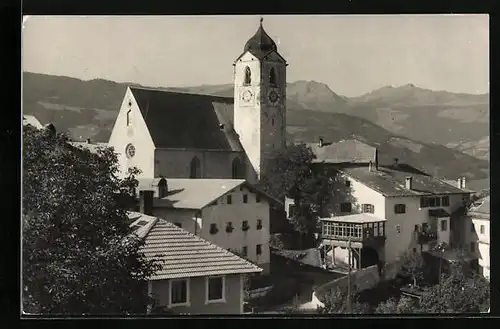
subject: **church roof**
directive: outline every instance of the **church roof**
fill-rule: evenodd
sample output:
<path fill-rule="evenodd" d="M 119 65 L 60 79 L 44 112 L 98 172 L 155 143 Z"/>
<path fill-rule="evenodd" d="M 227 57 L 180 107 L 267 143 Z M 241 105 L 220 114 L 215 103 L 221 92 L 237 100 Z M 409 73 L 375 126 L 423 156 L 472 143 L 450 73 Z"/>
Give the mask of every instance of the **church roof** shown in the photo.
<path fill-rule="evenodd" d="M 239 151 L 243 150 L 233 127 L 233 98 L 209 95 L 196 94 L 140 87 L 129 87 L 138 105 L 154 143 L 157 148 L 197 149 L 212 150 Z"/>
<path fill-rule="evenodd" d="M 266 32 L 263 27 L 262 22 L 262 18 L 260 25 L 257 31 L 246 43 L 244 47 L 244 52 L 248 51 L 259 59 L 263 58 L 271 52 L 273 51 L 277 51 L 277 45 L 272 39 Z"/>

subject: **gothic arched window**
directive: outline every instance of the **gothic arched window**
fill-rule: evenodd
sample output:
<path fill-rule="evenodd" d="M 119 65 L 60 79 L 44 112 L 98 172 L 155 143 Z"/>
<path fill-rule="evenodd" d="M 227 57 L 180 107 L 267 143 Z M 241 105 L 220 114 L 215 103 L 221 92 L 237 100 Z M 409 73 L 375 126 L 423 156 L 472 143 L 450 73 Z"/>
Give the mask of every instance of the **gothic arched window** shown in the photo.
<path fill-rule="evenodd" d="M 249 67 L 248 66 L 245 68 L 245 72 L 244 83 L 246 85 L 250 85 L 251 83 L 251 71 Z"/>
<path fill-rule="evenodd" d="M 276 72 L 274 67 L 272 67 L 270 71 L 269 77 L 269 81 L 271 85 L 275 85 L 277 84 L 276 77 Z"/>
<path fill-rule="evenodd" d="M 244 166 L 240 159 L 239 158 L 235 158 L 232 162 L 232 178 L 235 179 L 244 179 L 245 177 L 245 173 Z"/>
<path fill-rule="evenodd" d="M 201 167 L 200 160 L 195 156 L 192 160 L 190 166 L 190 178 L 199 178 L 201 175 Z"/>
<path fill-rule="evenodd" d="M 167 196 L 168 191 L 168 187 L 167 182 L 165 178 L 161 178 L 158 183 L 158 196 L 159 198 L 163 198 Z"/>

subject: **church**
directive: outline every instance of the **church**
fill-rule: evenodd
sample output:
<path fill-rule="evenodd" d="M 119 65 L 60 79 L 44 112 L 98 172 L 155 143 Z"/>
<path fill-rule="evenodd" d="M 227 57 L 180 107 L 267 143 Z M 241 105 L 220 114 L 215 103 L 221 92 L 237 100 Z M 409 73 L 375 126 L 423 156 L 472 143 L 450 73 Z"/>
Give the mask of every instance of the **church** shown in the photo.
<path fill-rule="evenodd" d="M 117 151 L 121 174 L 125 175 L 128 169 L 135 166 L 142 171 L 140 177 L 145 178 L 167 177 L 172 178 L 192 178 L 245 179 L 251 183 L 257 183 L 265 172 L 265 165 L 274 150 L 286 145 L 286 61 L 278 52 L 277 45 L 264 29 L 262 19 L 256 32 L 246 43 L 242 52 L 233 63 L 234 71 L 234 97 L 224 97 L 139 87 L 128 87 L 108 143 Z"/>

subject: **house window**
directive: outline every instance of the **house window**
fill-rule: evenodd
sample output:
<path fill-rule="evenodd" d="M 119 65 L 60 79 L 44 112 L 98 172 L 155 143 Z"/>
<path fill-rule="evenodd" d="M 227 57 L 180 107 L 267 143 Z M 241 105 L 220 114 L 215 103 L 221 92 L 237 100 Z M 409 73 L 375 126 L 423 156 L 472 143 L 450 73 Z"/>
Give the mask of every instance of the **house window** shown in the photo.
<path fill-rule="evenodd" d="M 221 302 L 225 302 L 225 279 L 224 275 L 219 277 L 206 277 L 206 303 Z"/>
<path fill-rule="evenodd" d="M 372 213 L 373 215 L 374 211 L 374 205 L 370 204 L 363 204 L 362 207 L 364 213 Z"/>
<path fill-rule="evenodd" d="M 243 231 L 247 231 L 249 228 L 248 221 L 246 220 L 245 219 L 242 223 L 242 229 Z"/>
<path fill-rule="evenodd" d="M 442 197 L 442 206 L 444 207 L 448 207 L 450 205 L 450 201 L 449 196 L 446 196 Z"/>
<path fill-rule="evenodd" d="M 159 182 L 158 183 L 158 196 L 159 198 L 163 198 L 167 196 L 168 192 L 168 187 L 167 182 L 165 178 L 161 178 Z"/>
<path fill-rule="evenodd" d="M 437 205 L 436 198 L 431 198 L 427 199 L 429 200 L 429 207 L 436 207 Z"/>
<path fill-rule="evenodd" d="M 345 181 L 345 186 L 348 187 L 350 187 L 351 186 L 351 182 L 348 180 Z"/>
<path fill-rule="evenodd" d="M 470 245 L 470 252 L 474 253 L 475 251 L 475 242 L 471 242 Z"/>
<path fill-rule="evenodd" d="M 395 214 L 401 214 L 406 213 L 406 205 L 404 204 L 397 204 L 394 206 L 394 210 Z"/>
<path fill-rule="evenodd" d="M 192 160 L 190 164 L 190 178 L 199 178 L 201 173 L 201 167 L 200 160 L 195 156 Z"/>
<path fill-rule="evenodd" d="M 132 125 L 131 124 L 131 110 L 128 110 L 126 116 L 127 127 L 128 126 Z"/>
<path fill-rule="evenodd" d="M 174 225 L 176 225 L 178 227 L 182 228 L 182 224 L 178 222 L 175 222 Z"/>
<path fill-rule="evenodd" d="M 241 253 L 243 257 L 246 257 L 248 254 L 248 248 L 247 246 L 243 246 L 242 249 Z"/>
<path fill-rule="evenodd" d="M 257 230 L 261 230 L 262 228 L 262 221 L 261 219 L 257 219 L 257 227 L 256 225 Z"/>
<path fill-rule="evenodd" d="M 260 193 L 256 193 L 256 203 L 260 203 L 261 199 Z"/>
<path fill-rule="evenodd" d="M 441 220 L 441 231 L 446 231 L 447 229 L 447 220 Z"/>
<path fill-rule="evenodd" d="M 248 203 L 248 196 L 249 195 L 245 194 L 243 196 L 243 203 Z"/>
<path fill-rule="evenodd" d="M 184 280 L 170 280 L 170 305 L 172 306 L 189 305 L 189 278 Z"/>
<path fill-rule="evenodd" d="M 270 70 L 269 79 L 270 85 L 271 85 L 275 86 L 276 84 L 276 74 L 275 69 L 273 66 Z"/>
<path fill-rule="evenodd" d="M 227 233 L 231 233 L 234 229 L 234 226 L 233 228 L 232 222 L 228 222 L 226 227 L 226 231 Z"/>
<path fill-rule="evenodd" d="M 480 227 L 480 234 L 484 234 L 485 232 L 485 227 L 486 226 L 482 225 Z"/>
<path fill-rule="evenodd" d="M 218 229 L 216 224 L 215 223 L 211 223 L 213 224 L 210 224 L 210 231 L 209 229 L 210 234 L 212 234 L 213 235 L 218 233 Z"/>
<path fill-rule="evenodd" d="M 425 208 L 429 206 L 429 202 L 428 198 L 422 197 L 420 200 L 420 208 Z"/>
<path fill-rule="evenodd" d="M 262 253 L 262 246 L 261 244 L 257 244 L 256 247 L 256 253 L 257 255 L 261 255 Z"/>
<path fill-rule="evenodd" d="M 247 66 L 245 69 L 244 85 L 250 85 L 251 83 L 251 71 L 249 67 Z"/>
<path fill-rule="evenodd" d="M 352 204 L 350 203 L 341 203 L 340 206 L 340 212 L 346 213 L 350 213 L 352 210 Z"/>
<path fill-rule="evenodd" d="M 379 224 L 378 229 L 378 235 L 380 236 L 384 236 L 384 224 L 382 223 L 377 223 Z"/>
<path fill-rule="evenodd" d="M 227 197 L 227 204 L 232 204 L 232 197 L 233 196 L 229 195 Z"/>
<path fill-rule="evenodd" d="M 296 214 L 296 205 L 292 204 L 290 204 L 288 210 L 288 216 L 289 218 L 293 218 Z"/>

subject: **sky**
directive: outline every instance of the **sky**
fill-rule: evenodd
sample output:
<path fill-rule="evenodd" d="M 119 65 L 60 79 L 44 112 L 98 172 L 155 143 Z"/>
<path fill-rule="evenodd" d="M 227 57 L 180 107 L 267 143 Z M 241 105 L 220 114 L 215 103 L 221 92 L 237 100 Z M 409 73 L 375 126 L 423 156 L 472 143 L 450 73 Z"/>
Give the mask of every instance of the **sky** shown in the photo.
<path fill-rule="evenodd" d="M 423 88 L 478 94 L 489 92 L 489 15 L 379 15 L 375 16 L 345 15 L 326 15 L 274 16 L 264 15 L 264 28 L 278 45 L 278 51 L 288 62 L 287 81 L 310 80 L 325 83 L 336 93 L 350 97 L 357 96 L 387 85 L 398 86 L 410 83 Z M 30 16 L 23 22 L 22 45 L 22 57 L 23 71 L 74 77 L 86 80 L 100 78 L 120 82 L 132 82 L 154 87 L 176 87 L 232 83 L 234 60 L 242 53 L 244 44 L 257 31 L 260 16 L 246 15 L 242 16 Z"/>

